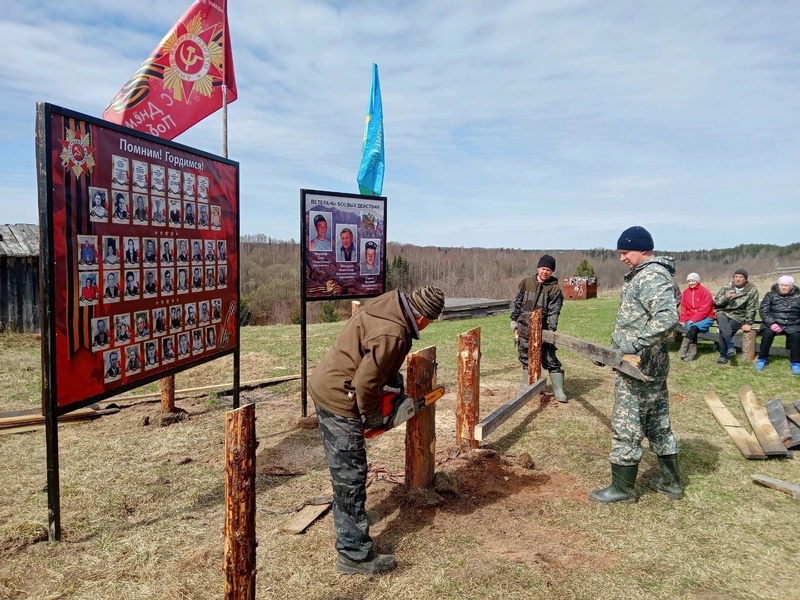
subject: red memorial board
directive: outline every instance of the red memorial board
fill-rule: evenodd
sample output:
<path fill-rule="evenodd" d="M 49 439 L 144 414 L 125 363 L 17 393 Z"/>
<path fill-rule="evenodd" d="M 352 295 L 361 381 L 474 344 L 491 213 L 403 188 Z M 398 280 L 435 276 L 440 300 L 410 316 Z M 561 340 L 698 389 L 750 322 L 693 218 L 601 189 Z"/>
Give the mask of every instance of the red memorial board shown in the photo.
<path fill-rule="evenodd" d="M 305 300 L 330 300 L 342 298 L 359 298 L 376 296 L 386 291 L 386 197 L 351 195 L 326 191 L 301 190 L 301 229 L 303 268 L 305 275 L 303 286 Z"/>
<path fill-rule="evenodd" d="M 43 273 L 43 357 L 46 390 L 55 394 L 58 415 L 233 352 L 239 344 L 238 308 L 239 290 L 238 265 L 239 199 L 238 163 L 47 104 L 40 104 L 38 130 L 41 220 Z"/>

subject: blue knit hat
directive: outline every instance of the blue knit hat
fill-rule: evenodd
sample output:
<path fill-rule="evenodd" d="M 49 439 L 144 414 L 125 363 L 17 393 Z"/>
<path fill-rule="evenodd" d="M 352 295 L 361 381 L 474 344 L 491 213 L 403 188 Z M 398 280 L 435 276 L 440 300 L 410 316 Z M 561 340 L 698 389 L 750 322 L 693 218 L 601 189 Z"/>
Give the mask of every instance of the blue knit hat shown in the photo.
<path fill-rule="evenodd" d="M 640 226 L 634 226 L 625 230 L 618 239 L 617 246 L 617 250 L 652 251 L 654 247 L 653 239 L 650 233 L 644 228 Z"/>

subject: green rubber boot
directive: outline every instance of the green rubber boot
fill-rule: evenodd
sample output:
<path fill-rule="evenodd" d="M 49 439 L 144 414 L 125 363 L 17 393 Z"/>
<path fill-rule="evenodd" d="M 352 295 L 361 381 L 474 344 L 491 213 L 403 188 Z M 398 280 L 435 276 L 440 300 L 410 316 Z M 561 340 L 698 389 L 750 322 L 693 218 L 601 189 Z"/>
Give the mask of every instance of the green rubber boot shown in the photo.
<path fill-rule="evenodd" d="M 684 337 L 680 348 L 678 354 L 680 359 L 685 359 L 687 355 L 690 341 L 687 337 Z"/>
<path fill-rule="evenodd" d="M 635 503 L 637 499 L 634 488 L 639 465 L 619 465 L 611 463 L 612 482 L 608 487 L 590 492 L 588 497 L 591 501 L 603 503 Z"/>
<path fill-rule="evenodd" d="M 564 390 L 564 373 L 560 372 L 551 372 L 549 373 L 554 394 L 557 401 L 561 403 L 567 403 L 568 400 Z"/>
<path fill-rule="evenodd" d="M 658 456 L 662 473 L 661 477 L 652 478 L 649 483 L 658 491 L 668 496 L 673 499 L 678 500 L 683 498 L 683 489 L 680 484 L 680 480 L 678 472 L 678 467 L 677 454 Z"/>

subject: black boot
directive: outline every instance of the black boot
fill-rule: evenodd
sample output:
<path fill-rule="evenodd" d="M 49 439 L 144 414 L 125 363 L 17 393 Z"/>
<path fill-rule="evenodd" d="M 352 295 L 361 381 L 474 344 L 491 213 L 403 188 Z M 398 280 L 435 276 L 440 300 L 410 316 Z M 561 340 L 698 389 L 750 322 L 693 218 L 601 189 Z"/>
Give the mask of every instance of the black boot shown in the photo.
<path fill-rule="evenodd" d="M 341 573 L 350 574 L 360 574 L 371 575 L 384 573 L 393 570 L 396 566 L 394 555 L 370 553 L 364 560 L 359 562 L 348 559 L 343 554 L 338 554 L 336 562 L 336 570 Z"/>
<path fill-rule="evenodd" d="M 635 503 L 637 499 L 634 488 L 636 478 L 638 470 L 638 465 L 618 465 L 611 462 L 611 467 L 612 481 L 610 486 L 599 490 L 595 490 L 589 493 L 589 498 L 591 501 L 604 503 Z"/>
<path fill-rule="evenodd" d="M 684 359 L 686 358 L 690 342 L 689 337 L 684 337 L 680 348 L 678 354 L 679 358 Z"/>
<path fill-rule="evenodd" d="M 683 489 L 680 484 L 678 469 L 677 454 L 658 456 L 662 473 L 661 477 L 652 478 L 650 481 L 651 485 L 658 491 L 665 494 L 671 498 L 678 500 L 683 498 Z"/>

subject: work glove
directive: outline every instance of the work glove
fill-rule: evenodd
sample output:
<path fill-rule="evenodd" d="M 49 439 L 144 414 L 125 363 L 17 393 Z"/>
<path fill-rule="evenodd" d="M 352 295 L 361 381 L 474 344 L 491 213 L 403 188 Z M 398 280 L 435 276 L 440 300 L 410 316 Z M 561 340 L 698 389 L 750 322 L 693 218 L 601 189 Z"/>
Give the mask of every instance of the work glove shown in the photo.
<path fill-rule="evenodd" d="M 395 393 L 398 395 L 403 396 L 405 391 L 404 384 L 404 379 L 402 373 L 396 372 L 384 385 L 382 389 L 383 392 L 390 392 Z"/>
<path fill-rule="evenodd" d="M 619 346 L 619 350 L 624 354 L 638 354 L 639 349 L 635 343 L 629 341 L 625 341 Z"/>
<path fill-rule="evenodd" d="M 688 331 L 694 324 L 694 322 L 690 320 L 688 320 L 685 322 L 685 326 Z"/>
<path fill-rule="evenodd" d="M 773 323 L 770 327 L 771 330 L 775 333 L 780 333 L 783 331 L 782 330 L 781 326 L 776 323 Z"/>
<path fill-rule="evenodd" d="M 517 321 L 511 319 L 510 324 L 510 329 L 512 333 L 512 334 L 517 332 L 519 326 Z"/>
<path fill-rule="evenodd" d="M 362 422 L 365 429 L 373 429 L 381 427 L 383 424 L 383 416 L 379 408 L 368 413 L 362 415 Z"/>

